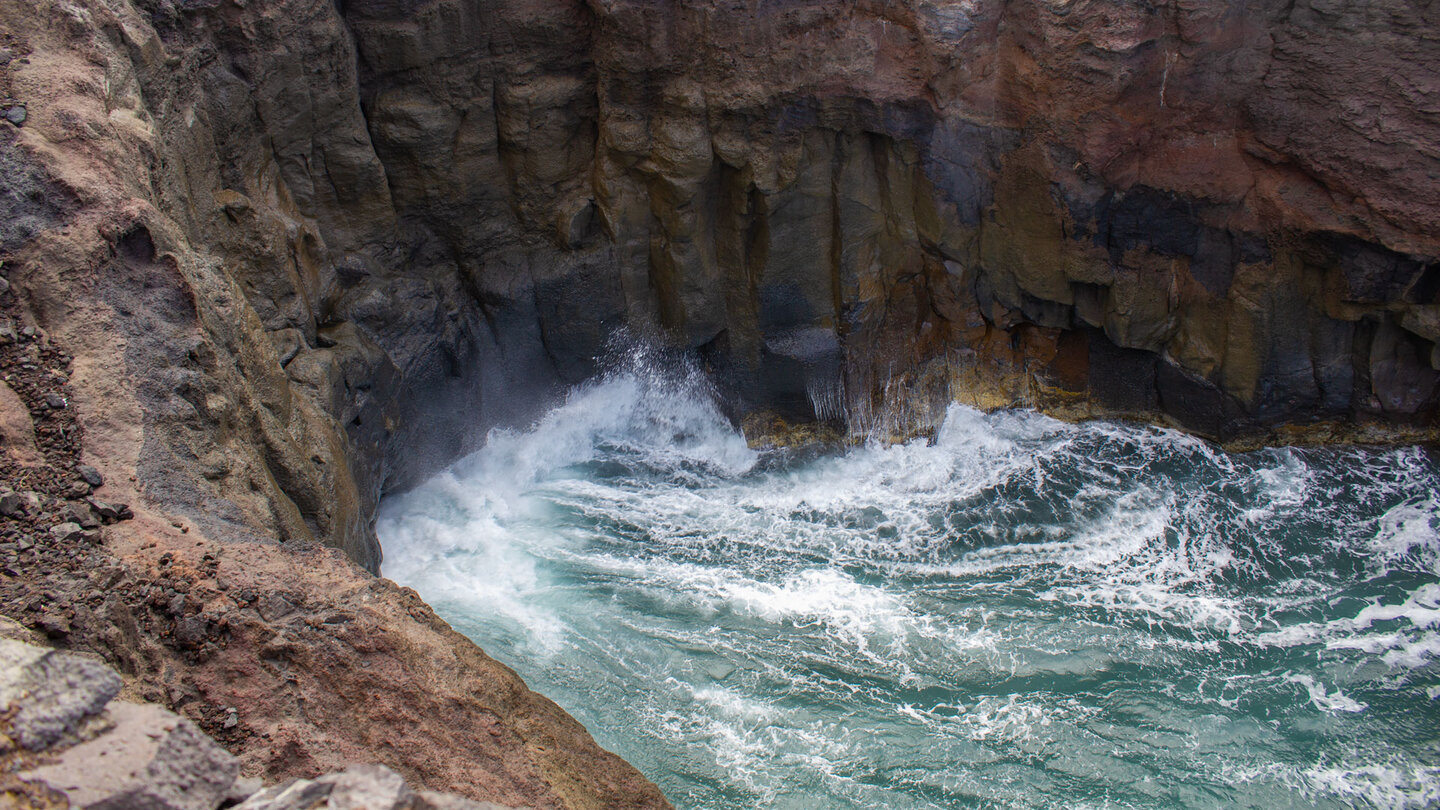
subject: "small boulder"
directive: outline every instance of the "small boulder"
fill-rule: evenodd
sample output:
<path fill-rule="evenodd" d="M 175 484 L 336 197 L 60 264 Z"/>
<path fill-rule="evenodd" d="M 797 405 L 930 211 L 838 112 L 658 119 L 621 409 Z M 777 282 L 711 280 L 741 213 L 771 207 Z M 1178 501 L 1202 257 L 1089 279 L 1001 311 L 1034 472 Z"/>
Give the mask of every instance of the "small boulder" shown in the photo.
<path fill-rule="evenodd" d="M 369 810 L 408 810 L 417 798 L 399 775 L 387 768 L 377 765 L 354 765 L 342 772 L 329 774 L 312 780 L 299 780 L 259 791 L 237 807 L 236 810 L 304 810 L 326 808 L 365 808 Z"/>
<path fill-rule="evenodd" d="M 101 525 L 100 520 L 93 509 L 87 503 L 72 501 L 65 504 L 61 511 L 60 516 L 62 520 L 77 524 L 85 529 L 92 529 L 97 528 Z"/>
<path fill-rule="evenodd" d="M 329 774 L 312 780 L 300 779 L 261 790 L 237 806 L 234 810 L 347 810 L 362 808 L 366 810 L 511 810 L 503 806 L 487 802 L 477 802 L 454 795 L 426 791 L 418 793 L 409 788 L 398 774 L 381 765 L 354 765 L 342 772 Z"/>
<path fill-rule="evenodd" d="M 17 519 L 25 516 L 26 508 L 26 500 L 21 493 L 13 492 L 8 492 L 0 496 L 0 514 Z"/>
<path fill-rule="evenodd" d="M 86 483 L 93 488 L 99 488 L 103 486 L 104 480 L 100 472 L 93 466 L 81 464 L 77 466 L 76 471 L 81 478 Z"/>
<path fill-rule="evenodd" d="M 65 398 L 57 392 L 48 392 L 44 398 L 46 403 L 49 408 L 57 410 L 64 409 L 67 405 Z"/>
<path fill-rule="evenodd" d="M 74 522 L 63 522 L 50 528 L 49 532 L 52 538 L 58 542 L 66 542 L 74 539 L 81 535 L 84 530 L 80 525 Z"/>
<path fill-rule="evenodd" d="M 144 808 L 148 810 L 212 810 L 228 797 L 239 773 L 238 761 L 190 722 L 158 706 L 116 702 L 106 714 L 115 727 L 99 737 L 65 751 L 54 763 L 20 774 L 23 780 L 42 783 L 66 796 L 71 807 L 89 810 L 120 810 L 124 808 Z"/>
<path fill-rule="evenodd" d="M 120 690 L 122 681 L 116 673 L 101 662 L 79 655 L 36 647 L 16 641 L 0 640 L 0 708 L 8 707 L 15 712 L 11 725 L 10 736 L 31 752 L 45 750 L 66 734 L 74 731 L 84 719 L 100 712 Z"/>
<path fill-rule="evenodd" d="M 4 118 L 17 127 L 23 125 L 28 118 L 28 111 L 25 106 L 17 105 L 9 108 L 4 111 Z"/>
<path fill-rule="evenodd" d="M 120 520 L 122 512 L 123 505 L 114 505 L 107 502 L 92 498 L 86 498 L 85 501 L 103 521 L 112 522 Z"/>
<path fill-rule="evenodd" d="M 206 642 L 210 633 L 210 622 L 204 616 L 192 616 L 181 619 L 176 623 L 175 638 L 178 643 L 186 648 L 198 648 Z M 230 723 L 228 717 L 226 722 Z"/>

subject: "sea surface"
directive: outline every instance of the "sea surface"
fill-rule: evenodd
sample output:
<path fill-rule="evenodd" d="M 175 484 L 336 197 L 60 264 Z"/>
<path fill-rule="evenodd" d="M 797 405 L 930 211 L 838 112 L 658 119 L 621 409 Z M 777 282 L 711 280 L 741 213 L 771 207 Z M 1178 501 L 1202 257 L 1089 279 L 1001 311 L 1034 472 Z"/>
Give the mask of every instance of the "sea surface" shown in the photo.
<path fill-rule="evenodd" d="M 1233 455 L 1180 432 L 1105 422 L 1070 425 L 1024 410 L 985 414 L 956 404 L 933 439 L 808 451 L 756 450 L 723 418 L 697 374 L 637 352 L 523 431 L 493 431 L 484 448 L 417 489 L 384 502 L 379 526 L 386 575 L 419 591 L 442 616 L 583 722 L 599 742 L 636 765 L 680 808 L 1432 808 L 1440 805 L 1440 466 L 1425 449 L 1283 448 Z"/>

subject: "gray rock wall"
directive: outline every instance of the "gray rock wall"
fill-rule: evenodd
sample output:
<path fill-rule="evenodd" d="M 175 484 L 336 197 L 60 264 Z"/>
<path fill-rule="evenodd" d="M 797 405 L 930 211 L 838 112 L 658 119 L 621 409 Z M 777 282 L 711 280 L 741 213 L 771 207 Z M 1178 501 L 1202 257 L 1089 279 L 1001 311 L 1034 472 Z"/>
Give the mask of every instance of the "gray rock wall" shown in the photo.
<path fill-rule="evenodd" d="M 95 358 L 76 382 L 94 404 L 120 402 L 111 434 L 143 436 L 132 468 L 151 499 L 181 511 L 212 535 L 335 544 L 373 570 L 380 561 L 371 526 L 379 496 L 454 459 L 495 423 L 526 420 L 549 398 L 590 374 L 607 337 L 621 327 L 696 351 L 740 410 L 847 419 L 852 430 L 901 435 L 928 427 L 952 398 L 990 407 L 1023 403 L 1074 416 L 1117 413 L 1169 420 L 1220 439 L 1321 419 L 1433 432 L 1440 386 L 1440 272 L 1439 123 L 1428 113 L 1440 85 L 1434 12 L 1408 3 L 1199 2 L 1161 7 L 1105 2 L 657 3 L 512 0 L 4 1 L 10 35 L 36 55 L 0 65 L 4 89 L 28 111 L 22 126 L 3 123 L 15 192 L 4 198 L 34 233 L 4 237 L 14 278 L 34 321 Z"/>

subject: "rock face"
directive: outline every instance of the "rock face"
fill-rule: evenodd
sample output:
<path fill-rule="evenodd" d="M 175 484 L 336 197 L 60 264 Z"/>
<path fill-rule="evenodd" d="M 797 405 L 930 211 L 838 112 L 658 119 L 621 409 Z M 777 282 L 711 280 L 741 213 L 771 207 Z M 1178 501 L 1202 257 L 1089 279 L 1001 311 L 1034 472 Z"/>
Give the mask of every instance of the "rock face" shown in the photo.
<path fill-rule="evenodd" d="M 49 331 L 79 355 L 75 406 L 101 421 L 114 468 L 213 535 L 333 544 L 374 570 L 380 557 L 370 527 L 378 495 L 452 458 L 493 422 L 525 417 L 543 397 L 588 375 L 608 335 L 622 326 L 700 352 L 742 409 L 847 419 L 856 431 L 924 423 L 934 403 L 1031 404 L 1078 414 L 1112 412 L 1167 418 L 1217 439 L 1320 418 L 1434 428 L 1440 324 L 1440 171 L 1436 11 L 1407 2 L 1194 2 L 1163 6 L 1094 0 L 700 3 L 503 0 L 125 0 L 4 0 L 7 52 L 0 92 L 28 112 L 22 127 L 4 124 L 6 253 L 27 322 Z"/>
<path fill-rule="evenodd" d="M 697 0 L 0 0 L 0 110 L 0 178 L 0 359 L 12 397 L 0 389 L 5 561 L 52 555 L 43 574 L 13 565 L 0 596 L 34 628 L 107 656 L 163 700 L 187 671 L 208 705 L 187 710 L 225 729 L 246 768 L 269 769 L 301 708 L 310 744 L 273 775 L 312 777 L 388 744 L 373 729 L 413 719 L 414 739 L 384 762 L 423 787 L 459 786 L 484 761 L 477 797 L 547 806 L 664 806 L 651 785 L 597 748 L 569 718 L 435 620 L 411 595 L 365 577 L 323 544 L 378 572 L 373 523 L 379 495 L 451 460 L 497 422 L 526 418 L 547 397 L 590 374 L 607 338 L 621 328 L 698 353 L 741 412 L 844 421 L 852 432 L 903 433 L 930 425 L 950 400 L 1166 419 L 1219 439 L 1327 419 L 1434 436 L 1440 392 L 1440 38 L 1440 7 L 1401 0 L 1186 0 L 1168 5 L 1104 0 Z M 199 598 L 168 569 L 199 549 L 242 568 Z M 86 597 L 73 609 L 42 603 L 31 581 L 50 576 Z M 132 585 L 110 598 L 76 560 L 98 560 Z M 253 694 L 259 711 L 215 712 Z"/>
<path fill-rule="evenodd" d="M 1440 90 L 1440 47 L 1424 35 L 1436 13 L 1407 3 L 1191 3 L 1165 7 L 1105 2 L 715 3 L 685 4 L 358 0 L 344 7 L 357 49 L 362 110 L 399 219 L 439 256 L 454 256 L 492 312 L 525 312 L 562 377 L 574 378 L 608 326 L 658 321 L 674 341 L 703 353 L 749 404 L 813 416 L 839 409 L 863 429 L 916 405 L 917 389 L 992 405 L 1018 403 L 1169 417 L 1215 438 L 1320 417 L 1434 425 L 1436 273 L 1440 126 L 1430 111 Z"/>

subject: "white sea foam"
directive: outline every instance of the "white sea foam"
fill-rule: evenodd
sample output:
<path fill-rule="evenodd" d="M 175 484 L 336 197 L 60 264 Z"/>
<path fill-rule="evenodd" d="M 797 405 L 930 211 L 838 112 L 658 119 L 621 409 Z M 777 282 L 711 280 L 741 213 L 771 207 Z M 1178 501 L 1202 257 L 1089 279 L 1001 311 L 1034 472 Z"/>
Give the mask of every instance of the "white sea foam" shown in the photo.
<path fill-rule="evenodd" d="M 1328 798 L 1333 797 L 1360 802 L 1367 806 L 1389 810 L 1422 810 L 1440 805 L 1440 766 L 1420 766 L 1405 764 L 1365 764 L 1348 766 L 1316 766 L 1305 770 L 1302 775 L 1308 789 L 1306 793 L 1316 798 Z"/>
<path fill-rule="evenodd" d="M 1377 573 L 1382 574 L 1394 567 L 1410 562 L 1418 570 L 1440 575 L 1440 506 L 1433 496 L 1398 505 L 1384 513 L 1377 522 L 1377 530 L 1369 546 L 1376 564 Z"/>
<path fill-rule="evenodd" d="M 1341 618 L 1323 622 L 1308 622 L 1260 634 L 1257 639 L 1260 643 L 1280 647 L 1322 644 L 1328 649 L 1360 651 L 1379 658 L 1387 667 L 1412 669 L 1427 666 L 1431 660 L 1440 660 L 1440 633 L 1433 632 L 1440 629 L 1440 583 L 1429 583 L 1413 591 L 1399 604 L 1372 603 L 1359 611 L 1353 618 Z M 1380 632 L 1368 632 L 1378 623 L 1390 628 Z"/>
<path fill-rule="evenodd" d="M 1413 808 L 1436 804 L 1440 775 L 1399 736 L 1390 758 L 1347 759 L 1352 747 L 1383 746 L 1399 700 L 1433 713 L 1440 651 L 1440 505 L 1434 464 L 1420 451 L 1271 451 L 1233 457 L 1194 437 L 1128 424 L 1069 425 L 1023 411 L 986 414 L 957 404 L 933 439 L 860 447 L 794 464 L 754 452 L 720 414 L 700 381 L 641 352 L 570 396 L 529 430 L 495 431 L 481 451 L 381 510 L 387 574 L 418 589 L 540 688 L 586 716 L 601 741 L 642 766 L 684 807 L 940 807 L 998 802 L 1019 807 L 1190 805 L 1185 796 L 1233 796 L 1240 805 L 1285 800 Z M 1321 762 L 1294 760 L 1290 724 L 1325 724 Z"/>
<path fill-rule="evenodd" d="M 1366 704 L 1358 702 L 1344 695 L 1338 688 L 1333 692 L 1329 692 L 1325 686 L 1308 674 L 1286 673 L 1286 680 L 1301 686 L 1306 690 L 1310 702 L 1323 711 L 1360 712 L 1367 708 Z"/>

